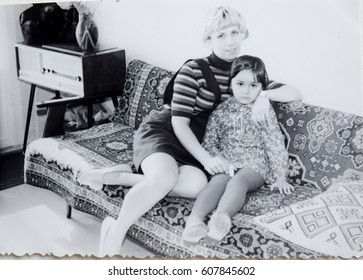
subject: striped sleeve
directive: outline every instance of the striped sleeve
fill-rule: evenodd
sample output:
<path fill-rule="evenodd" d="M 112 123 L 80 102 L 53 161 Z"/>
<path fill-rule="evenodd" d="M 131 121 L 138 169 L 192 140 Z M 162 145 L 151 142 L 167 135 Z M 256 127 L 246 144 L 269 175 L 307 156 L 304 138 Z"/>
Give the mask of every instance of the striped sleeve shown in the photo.
<path fill-rule="evenodd" d="M 194 72 L 188 62 L 182 66 L 179 72 L 174 81 L 173 96 L 171 104 L 171 114 L 174 116 L 181 116 L 191 118 L 193 115 L 193 113 L 199 88 L 199 84 L 195 76 Z"/>
<path fill-rule="evenodd" d="M 285 84 L 270 80 L 269 81 L 266 87 L 266 90 L 271 90 L 279 88 L 285 85 Z"/>

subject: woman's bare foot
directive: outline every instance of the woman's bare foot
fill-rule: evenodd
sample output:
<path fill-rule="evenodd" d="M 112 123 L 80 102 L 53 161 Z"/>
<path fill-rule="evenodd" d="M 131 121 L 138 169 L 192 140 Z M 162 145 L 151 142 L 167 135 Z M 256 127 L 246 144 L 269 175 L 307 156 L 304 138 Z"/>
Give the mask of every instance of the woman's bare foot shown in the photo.
<path fill-rule="evenodd" d="M 121 164 L 119 165 L 103 168 L 96 168 L 82 172 L 78 177 L 77 180 L 80 184 L 90 186 L 90 188 L 97 190 L 101 190 L 103 186 L 104 182 L 104 178 L 106 174 L 124 172 L 132 173 L 132 170 L 129 164 Z M 122 182 L 119 183 L 122 184 Z"/>

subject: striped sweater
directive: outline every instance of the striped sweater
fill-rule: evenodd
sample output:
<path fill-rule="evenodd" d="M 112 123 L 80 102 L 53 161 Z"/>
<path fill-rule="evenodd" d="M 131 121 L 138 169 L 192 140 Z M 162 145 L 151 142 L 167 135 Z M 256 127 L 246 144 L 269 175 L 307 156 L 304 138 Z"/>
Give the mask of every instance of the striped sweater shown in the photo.
<path fill-rule="evenodd" d="M 207 88 L 207 84 L 197 63 L 193 60 L 183 65 L 175 79 L 173 97 L 171 105 L 171 114 L 174 116 L 180 116 L 190 118 L 202 112 L 207 112 L 212 110 L 214 106 L 215 100 L 214 94 Z M 221 101 L 226 100 L 231 94 L 228 90 L 228 80 L 230 71 L 231 63 L 223 60 L 213 54 L 204 59 L 210 67 L 220 87 L 221 95 Z"/>
<path fill-rule="evenodd" d="M 173 96 L 171 104 L 171 114 L 174 116 L 178 116 L 190 118 L 199 114 L 202 112 L 210 112 L 214 107 L 216 99 L 213 93 L 207 87 L 206 81 L 198 64 L 193 59 L 182 66 L 174 81 Z M 220 87 L 221 95 L 221 102 L 229 98 L 232 94 L 228 86 L 229 75 L 232 62 L 225 61 L 219 58 L 213 53 L 208 57 L 204 58 L 204 59 L 210 67 Z M 267 87 L 269 89 L 274 89 L 283 85 L 283 84 L 271 81 Z"/>

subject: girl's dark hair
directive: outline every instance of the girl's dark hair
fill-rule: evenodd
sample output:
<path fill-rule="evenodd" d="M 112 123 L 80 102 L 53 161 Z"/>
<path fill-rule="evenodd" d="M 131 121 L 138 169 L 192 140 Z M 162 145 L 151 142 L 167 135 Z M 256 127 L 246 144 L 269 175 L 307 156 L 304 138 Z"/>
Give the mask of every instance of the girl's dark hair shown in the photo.
<path fill-rule="evenodd" d="M 263 62 L 260 58 L 247 55 L 246 55 L 238 57 L 234 60 L 232 64 L 231 69 L 229 80 L 229 85 L 231 81 L 240 71 L 245 70 L 251 70 L 255 76 L 256 80 L 262 84 L 262 89 L 265 89 L 269 82 L 268 77 L 265 66 Z"/>

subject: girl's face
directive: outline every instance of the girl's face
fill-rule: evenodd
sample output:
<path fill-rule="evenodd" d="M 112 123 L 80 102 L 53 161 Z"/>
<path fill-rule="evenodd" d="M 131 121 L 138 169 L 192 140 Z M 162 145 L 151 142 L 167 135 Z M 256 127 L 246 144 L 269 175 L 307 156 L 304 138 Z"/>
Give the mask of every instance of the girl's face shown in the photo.
<path fill-rule="evenodd" d="M 234 97 L 242 104 L 246 104 L 253 103 L 261 91 L 262 89 L 262 84 L 256 80 L 255 76 L 251 70 L 241 70 L 231 81 L 231 86 L 233 93 Z"/>
<path fill-rule="evenodd" d="M 211 48 L 214 53 L 220 58 L 227 61 L 233 61 L 238 55 L 240 51 L 241 44 L 243 36 L 238 26 L 231 26 L 215 32 L 211 34 L 209 42 Z"/>

